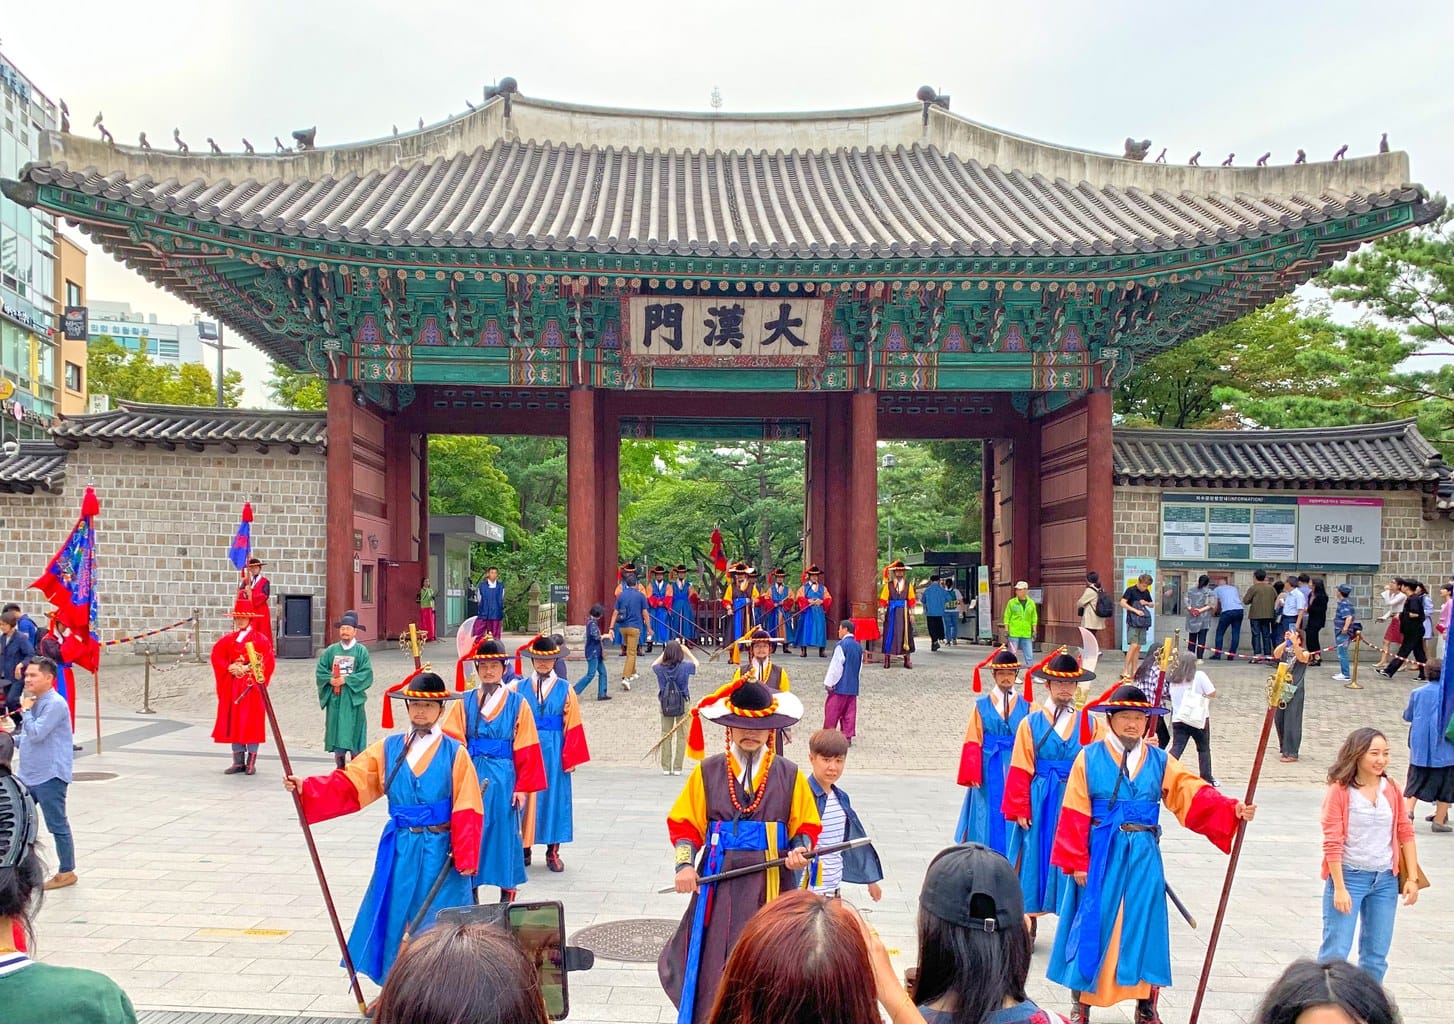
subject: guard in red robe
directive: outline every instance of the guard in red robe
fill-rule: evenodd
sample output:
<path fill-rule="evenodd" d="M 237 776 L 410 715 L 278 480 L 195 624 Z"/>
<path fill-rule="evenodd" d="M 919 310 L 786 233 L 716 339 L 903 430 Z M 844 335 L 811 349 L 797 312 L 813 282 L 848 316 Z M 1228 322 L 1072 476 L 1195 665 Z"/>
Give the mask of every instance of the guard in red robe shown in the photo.
<path fill-rule="evenodd" d="M 265 709 L 260 687 L 269 685 L 275 664 L 273 648 L 269 638 L 255 625 L 257 614 L 248 600 L 240 593 L 232 611 L 234 630 L 224 635 L 214 644 L 211 654 L 218 704 L 217 714 L 212 736 L 215 742 L 230 744 L 234 760 L 224 773 L 255 775 L 258 746 L 265 740 Z M 255 663 L 248 653 L 249 644 L 256 656 Z"/>
<path fill-rule="evenodd" d="M 270 648 L 274 646 L 271 605 L 270 600 L 270 581 L 261 573 L 265 562 L 254 556 L 247 561 L 239 587 L 239 595 L 247 600 L 254 614 L 254 627 L 265 636 Z"/>

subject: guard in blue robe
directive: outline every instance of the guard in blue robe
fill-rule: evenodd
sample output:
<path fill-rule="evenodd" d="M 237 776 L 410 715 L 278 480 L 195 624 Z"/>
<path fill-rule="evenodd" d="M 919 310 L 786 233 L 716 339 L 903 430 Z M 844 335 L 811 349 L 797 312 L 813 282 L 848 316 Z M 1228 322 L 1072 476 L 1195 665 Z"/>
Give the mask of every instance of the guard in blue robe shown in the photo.
<path fill-rule="evenodd" d="M 674 579 L 669 583 L 670 606 L 671 611 L 670 620 L 672 638 L 685 642 L 695 641 L 697 634 L 696 630 L 693 586 L 687 578 L 687 566 L 678 563 L 673 569 Z"/>
<path fill-rule="evenodd" d="M 533 712 L 547 784 L 543 791 L 531 795 L 527 804 L 523 829 L 524 862 L 531 863 L 531 848 L 538 843 L 547 845 L 547 867 L 554 872 L 564 871 L 559 846 L 573 840 L 573 771 L 590 758 L 576 695 L 568 681 L 557 677 L 553 669 L 560 648 L 550 637 L 536 636 L 527 651 L 534 665 L 534 673 L 520 684 L 519 689 Z"/>
<path fill-rule="evenodd" d="M 820 656 L 825 656 L 828 634 L 827 611 L 832 605 L 832 595 L 822 581 L 821 569 L 815 564 L 809 566 L 805 573 L 805 581 L 799 589 L 796 612 L 797 622 L 793 642 L 799 646 L 801 656 L 806 657 L 809 648 L 818 647 Z"/>
<path fill-rule="evenodd" d="M 785 584 L 786 572 L 779 568 L 769 574 L 769 585 L 764 596 L 764 607 L 761 624 L 768 633 L 775 638 L 784 638 L 784 652 L 791 648 L 791 639 L 787 637 L 787 627 L 793 600 L 792 590 Z"/>
<path fill-rule="evenodd" d="M 648 651 L 653 644 L 664 644 L 673 636 L 670 585 L 667 579 L 665 566 L 657 565 L 651 569 L 651 580 L 648 586 L 647 595 L 648 599 L 650 640 L 648 644 Z"/>
<path fill-rule="evenodd" d="M 1011 651 L 1002 648 L 991 663 L 994 673 L 995 684 L 991 691 L 977 699 L 972 707 L 961 754 L 958 784 L 968 787 L 955 833 L 955 841 L 980 843 L 1004 855 L 1008 848 L 1008 833 L 1002 805 L 1016 731 L 1029 712 L 1028 701 L 1021 699 L 1014 691 L 1019 663 Z"/>

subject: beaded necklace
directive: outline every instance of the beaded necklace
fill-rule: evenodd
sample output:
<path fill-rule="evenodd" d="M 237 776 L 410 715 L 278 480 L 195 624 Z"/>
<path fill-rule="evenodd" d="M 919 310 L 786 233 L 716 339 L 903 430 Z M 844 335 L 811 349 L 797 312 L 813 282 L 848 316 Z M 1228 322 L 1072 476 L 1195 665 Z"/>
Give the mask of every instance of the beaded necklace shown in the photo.
<path fill-rule="evenodd" d="M 774 756 L 770 745 L 765 745 L 760 780 L 756 786 L 752 803 L 744 809 L 736 796 L 738 781 L 733 774 L 731 752 L 732 745 L 729 737 L 727 744 L 728 755 L 724 760 L 724 766 L 728 779 L 729 798 L 733 807 L 741 817 L 748 817 L 757 809 L 764 797 L 770 769 Z"/>

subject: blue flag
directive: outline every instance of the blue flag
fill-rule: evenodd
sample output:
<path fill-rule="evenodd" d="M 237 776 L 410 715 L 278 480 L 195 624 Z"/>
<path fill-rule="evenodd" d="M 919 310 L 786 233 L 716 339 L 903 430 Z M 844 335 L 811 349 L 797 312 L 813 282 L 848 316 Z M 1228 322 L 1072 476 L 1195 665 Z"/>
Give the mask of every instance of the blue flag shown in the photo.
<path fill-rule="evenodd" d="M 245 503 L 242 510 L 240 521 L 228 552 L 228 557 L 230 561 L 239 572 L 243 571 L 251 554 L 251 539 L 250 532 L 253 515 L 250 503 Z"/>
<path fill-rule="evenodd" d="M 47 566 L 45 572 L 30 586 L 41 591 L 56 609 L 56 618 L 80 641 L 76 655 L 68 659 L 92 672 L 96 671 L 99 664 L 100 647 L 96 632 L 98 609 L 95 590 L 96 580 L 94 520 L 99 513 L 99 503 L 93 489 L 88 486 L 83 497 L 81 515 L 66 541 Z"/>

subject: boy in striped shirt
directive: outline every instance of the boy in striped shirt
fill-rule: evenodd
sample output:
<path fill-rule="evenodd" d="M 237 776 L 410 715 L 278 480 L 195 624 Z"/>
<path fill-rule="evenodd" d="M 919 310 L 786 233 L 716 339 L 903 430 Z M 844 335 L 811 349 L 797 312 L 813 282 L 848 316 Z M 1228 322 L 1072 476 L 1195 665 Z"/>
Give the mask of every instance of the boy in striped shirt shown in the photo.
<path fill-rule="evenodd" d="M 810 785 L 822 822 L 822 830 L 817 845 L 821 847 L 841 843 L 866 836 L 866 831 L 851 806 L 847 793 L 835 785 L 845 769 L 849 741 L 839 729 L 831 728 L 817 731 L 809 740 Z M 880 860 L 871 844 L 842 852 L 821 856 L 810 862 L 803 885 L 824 896 L 837 897 L 844 882 L 866 884 L 870 898 L 877 903 L 882 897 L 880 882 L 884 878 Z"/>

